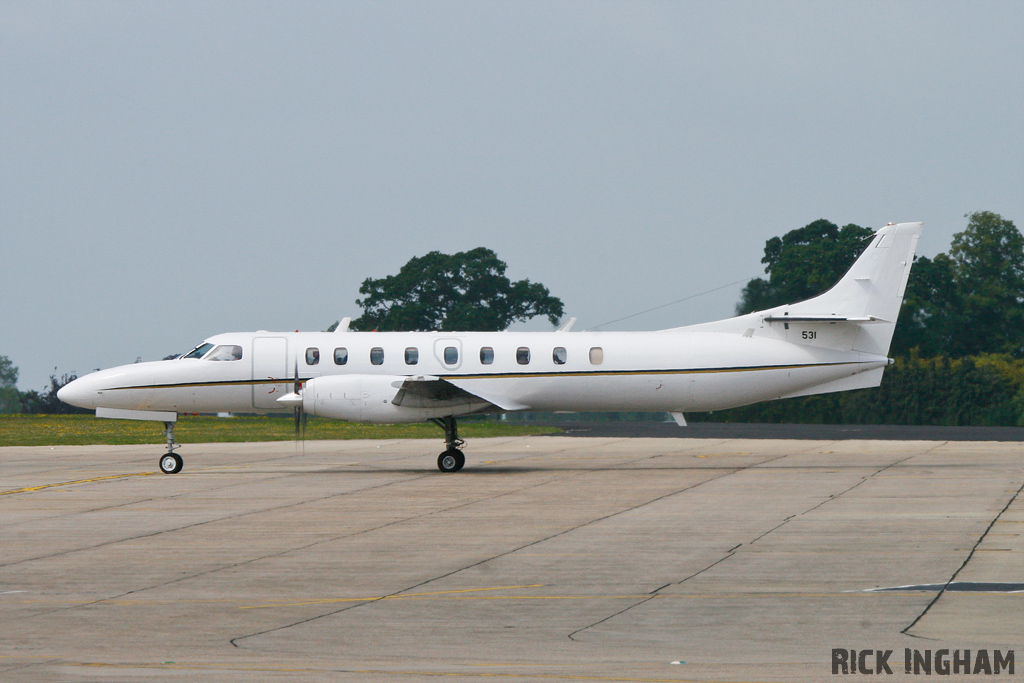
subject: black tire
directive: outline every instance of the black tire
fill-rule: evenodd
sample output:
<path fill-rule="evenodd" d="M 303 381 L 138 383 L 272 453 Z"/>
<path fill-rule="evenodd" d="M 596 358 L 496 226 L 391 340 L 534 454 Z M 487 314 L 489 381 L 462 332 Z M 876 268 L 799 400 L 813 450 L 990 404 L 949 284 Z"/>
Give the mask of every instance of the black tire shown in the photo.
<path fill-rule="evenodd" d="M 183 461 L 181 457 L 176 454 L 168 453 L 161 457 L 159 464 L 160 471 L 165 474 L 175 474 L 181 471 L 183 467 Z"/>
<path fill-rule="evenodd" d="M 460 471 L 465 463 L 465 457 L 463 453 L 455 448 L 444 451 L 439 455 L 437 463 L 439 470 L 447 473 Z"/>

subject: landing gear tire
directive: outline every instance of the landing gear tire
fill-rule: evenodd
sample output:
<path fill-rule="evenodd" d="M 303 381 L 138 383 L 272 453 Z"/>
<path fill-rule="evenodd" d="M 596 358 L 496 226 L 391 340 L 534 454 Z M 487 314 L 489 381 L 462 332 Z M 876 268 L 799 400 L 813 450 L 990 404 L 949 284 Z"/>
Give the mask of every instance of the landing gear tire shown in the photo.
<path fill-rule="evenodd" d="M 159 467 L 162 473 L 167 474 L 175 474 L 181 471 L 183 467 L 183 461 L 181 457 L 176 454 L 171 453 L 167 453 L 159 460 Z"/>
<path fill-rule="evenodd" d="M 457 449 L 452 448 L 440 454 L 437 462 L 439 470 L 443 472 L 456 472 L 462 469 L 465 463 L 465 457 L 463 453 Z"/>

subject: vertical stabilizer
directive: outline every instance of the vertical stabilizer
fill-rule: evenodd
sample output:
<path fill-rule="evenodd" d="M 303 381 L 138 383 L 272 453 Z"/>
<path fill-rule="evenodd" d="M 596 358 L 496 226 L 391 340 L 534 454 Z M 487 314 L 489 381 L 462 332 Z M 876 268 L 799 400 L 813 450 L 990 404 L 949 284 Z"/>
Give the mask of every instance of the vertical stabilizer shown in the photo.
<path fill-rule="evenodd" d="M 808 300 L 763 312 L 773 316 L 837 317 L 860 322 L 860 331 L 853 345 L 853 350 L 887 356 L 922 227 L 922 222 L 887 225 L 877 232 L 868 246 L 841 280 L 827 292 Z"/>
<path fill-rule="evenodd" d="M 922 222 L 889 224 L 876 232 L 868 246 L 838 283 L 821 295 L 801 302 L 779 306 L 733 318 L 666 331 L 738 333 L 747 336 L 772 336 L 789 342 L 846 351 L 858 351 L 877 356 L 887 356 L 922 227 Z"/>

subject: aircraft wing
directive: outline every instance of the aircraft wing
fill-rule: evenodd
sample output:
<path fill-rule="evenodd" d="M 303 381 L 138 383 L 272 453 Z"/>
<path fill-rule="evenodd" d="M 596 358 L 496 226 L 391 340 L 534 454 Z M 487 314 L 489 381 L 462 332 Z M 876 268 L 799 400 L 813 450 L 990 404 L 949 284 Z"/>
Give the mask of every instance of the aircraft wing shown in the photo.
<path fill-rule="evenodd" d="M 445 379 L 435 376 L 421 375 L 407 377 L 403 381 L 393 383 L 399 391 L 392 400 L 393 405 L 424 408 L 429 407 L 479 405 L 478 409 L 493 407 L 503 410 L 521 410 L 528 407 L 502 398 L 485 396 L 459 387 Z"/>

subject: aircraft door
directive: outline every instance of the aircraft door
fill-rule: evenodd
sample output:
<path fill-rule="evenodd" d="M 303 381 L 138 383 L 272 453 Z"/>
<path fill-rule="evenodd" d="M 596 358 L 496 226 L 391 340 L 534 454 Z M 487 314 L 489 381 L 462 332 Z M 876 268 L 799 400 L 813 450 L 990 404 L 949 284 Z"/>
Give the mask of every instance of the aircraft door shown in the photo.
<path fill-rule="evenodd" d="M 282 337 L 258 337 L 253 339 L 252 365 L 253 371 L 252 399 L 254 408 L 260 410 L 279 408 L 276 400 L 291 391 L 287 365 L 287 340 Z M 281 378 L 284 382 L 270 382 Z"/>

